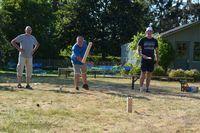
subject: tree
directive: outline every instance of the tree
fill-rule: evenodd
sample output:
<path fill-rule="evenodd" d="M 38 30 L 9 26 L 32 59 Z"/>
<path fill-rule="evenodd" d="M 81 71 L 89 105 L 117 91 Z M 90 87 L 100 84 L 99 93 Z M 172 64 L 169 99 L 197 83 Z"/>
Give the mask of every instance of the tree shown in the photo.
<path fill-rule="evenodd" d="M 9 41 L 15 37 L 19 34 L 24 33 L 25 26 L 29 25 L 31 26 L 33 30 L 33 34 L 41 45 L 39 51 L 36 55 L 36 57 L 41 58 L 46 58 L 50 57 L 52 58 L 59 54 L 54 44 L 53 46 L 53 39 L 50 39 L 53 33 L 52 32 L 54 29 L 54 24 L 55 18 L 51 9 L 51 5 L 48 1 L 42 0 L 2 0 L 2 10 L 6 11 L 7 12 L 6 17 L 11 19 L 6 21 L 5 25 L 2 28 L 6 37 Z"/>
<path fill-rule="evenodd" d="M 198 21 L 200 17 L 200 3 L 198 2 L 191 2 L 191 0 L 187 0 L 185 3 L 183 0 L 150 0 L 150 8 L 153 20 L 153 22 L 156 27 L 156 31 L 161 32 L 163 32 L 171 29 L 175 27 L 179 26 L 183 24 L 186 24 L 190 22 Z"/>
<path fill-rule="evenodd" d="M 112 55 L 119 56 L 120 54 L 120 45 L 130 41 L 133 34 L 136 34 L 138 30 L 143 30 L 143 26 L 147 25 L 149 19 L 148 17 L 148 6 L 143 2 L 138 1 L 120 0 L 117 1 L 113 0 L 76 0 L 76 2 L 69 2 L 65 5 L 60 8 L 57 12 L 59 17 L 58 18 L 57 24 L 59 27 L 57 31 L 61 36 L 65 36 L 66 40 L 70 45 L 74 42 L 77 35 L 82 35 L 86 37 L 86 40 L 90 40 L 94 41 L 95 47 L 95 53 L 97 54 L 102 53 L 102 58 L 104 58 L 108 55 Z"/>
<path fill-rule="evenodd" d="M 3 28 L 6 24 L 6 22 L 11 18 L 7 17 L 8 12 L 4 11 L 5 10 L 0 10 L 0 24 L 1 22 L 0 29 L 0 62 L 2 63 L 3 61 L 3 63 L 7 62 L 10 54 L 10 51 L 13 49 L 10 44 L 8 40 L 7 40 L 5 35 L 2 29 L 2 26 Z M 3 66 L 3 64 L 1 64 L 1 66 L 2 68 Z"/>

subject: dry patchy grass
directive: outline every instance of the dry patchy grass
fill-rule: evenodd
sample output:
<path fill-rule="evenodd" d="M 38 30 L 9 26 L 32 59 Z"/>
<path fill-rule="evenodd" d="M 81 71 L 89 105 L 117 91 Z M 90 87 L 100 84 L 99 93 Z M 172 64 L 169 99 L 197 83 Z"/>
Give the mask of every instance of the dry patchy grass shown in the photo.
<path fill-rule="evenodd" d="M 33 77 L 33 90 L 16 89 L 15 77 L 11 76 L 0 76 L 0 132 L 71 132 L 87 132 L 91 133 L 112 132 L 116 133 L 151 132 L 173 132 L 200 132 L 200 93 L 193 94 L 189 93 L 181 93 L 179 87 L 180 87 L 179 83 L 174 82 L 152 81 L 152 93 L 149 94 L 145 93 L 139 93 L 138 90 L 131 90 L 130 84 L 131 80 L 129 79 L 116 79 L 100 78 L 96 79 L 90 78 L 91 91 L 87 91 L 83 90 L 75 91 L 72 84 L 73 83 L 72 78 L 64 79 L 66 78 L 50 77 Z M 126 113 L 126 100 L 127 96 L 133 96 L 133 113 Z M 61 93 L 60 91 L 60 87 L 64 87 Z M 137 83 L 135 88 L 138 88 Z M 197 82 L 195 85 L 199 85 Z"/>

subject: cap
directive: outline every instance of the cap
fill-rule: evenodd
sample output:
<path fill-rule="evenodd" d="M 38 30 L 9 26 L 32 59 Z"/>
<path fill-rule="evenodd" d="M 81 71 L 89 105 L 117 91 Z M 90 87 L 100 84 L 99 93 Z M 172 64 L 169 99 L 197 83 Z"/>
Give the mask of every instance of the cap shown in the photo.
<path fill-rule="evenodd" d="M 148 27 L 147 26 L 146 31 L 153 31 L 153 28 L 152 27 Z"/>

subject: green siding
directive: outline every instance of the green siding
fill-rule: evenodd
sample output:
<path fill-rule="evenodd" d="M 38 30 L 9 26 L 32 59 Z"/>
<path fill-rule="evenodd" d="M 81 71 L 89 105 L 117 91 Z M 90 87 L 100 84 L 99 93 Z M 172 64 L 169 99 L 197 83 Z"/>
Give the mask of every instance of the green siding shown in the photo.
<path fill-rule="evenodd" d="M 200 61 L 193 61 L 193 52 L 194 42 L 200 42 L 200 23 L 197 24 L 192 26 L 185 29 L 181 29 L 178 31 L 165 37 L 162 37 L 168 40 L 173 46 L 174 49 L 176 49 L 176 42 L 188 42 L 188 50 L 189 50 L 187 62 L 188 63 L 189 67 L 189 69 L 193 69 L 194 68 L 200 70 Z M 176 58 L 174 64 L 174 68 L 178 68 L 176 64 L 180 63 L 178 64 L 182 63 L 182 66 L 187 65 L 187 64 L 185 64 L 180 60 Z"/>

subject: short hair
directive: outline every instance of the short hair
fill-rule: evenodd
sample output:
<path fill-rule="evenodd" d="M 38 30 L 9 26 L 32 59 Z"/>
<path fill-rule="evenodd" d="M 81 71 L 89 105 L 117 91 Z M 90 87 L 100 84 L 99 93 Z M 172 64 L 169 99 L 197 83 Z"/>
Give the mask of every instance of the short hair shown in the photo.
<path fill-rule="evenodd" d="M 76 40 L 77 39 L 80 38 L 84 39 L 84 37 L 82 36 L 77 36 Z"/>

